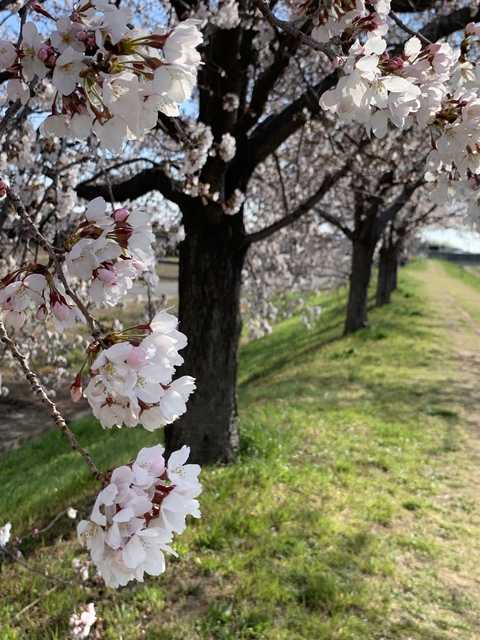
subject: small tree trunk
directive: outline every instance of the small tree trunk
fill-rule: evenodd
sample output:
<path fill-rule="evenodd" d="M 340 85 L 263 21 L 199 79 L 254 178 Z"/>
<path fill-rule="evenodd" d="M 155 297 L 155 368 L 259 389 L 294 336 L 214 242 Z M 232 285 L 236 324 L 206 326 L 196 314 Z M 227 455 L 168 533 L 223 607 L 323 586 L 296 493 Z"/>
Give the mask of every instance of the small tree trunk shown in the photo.
<path fill-rule="evenodd" d="M 367 312 L 368 296 L 368 291 L 371 275 L 373 258 L 376 242 L 369 238 L 368 241 L 357 240 L 353 240 L 352 264 L 350 278 L 350 285 L 345 326 L 345 333 L 354 332 L 364 327 L 368 326 Z"/>
<path fill-rule="evenodd" d="M 379 259 L 378 276 L 376 296 L 376 306 L 379 307 L 390 303 L 390 292 L 388 284 L 388 258 L 387 254 L 388 252 L 382 245 L 382 247 L 379 253 Z"/>
<path fill-rule="evenodd" d="M 213 225 L 207 221 L 203 211 L 198 211 L 198 220 L 192 225 L 180 247 L 179 278 L 179 329 L 188 337 L 188 344 L 182 353 L 185 361 L 177 374 L 195 376 L 197 388 L 187 402 L 187 411 L 181 418 L 165 429 L 167 455 L 185 445 L 190 446 L 191 450 L 189 461 L 198 463 L 225 462 L 231 461 L 238 452 L 239 440 L 237 426 L 237 392 L 238 346 L 241 328 L 240 305 L 241 275 L 245 252 L 242 248 L 242 235 L 235 228 L 238 222 L 225 215 Z"/>
<path fill-rule="evenodd" d="M 389 246 L 382 245 L 379 255 L 379 268 L 376 301 L 377 308 L 391 302 L 391 294 L 397 287 L 398 261 L 399 247 L 394 244 Z"/>
<path fill-rule="evenodd" d="M 395 257 L 391 264 L 389 282 L 390 282 L 390 291 L 391 293 L 398 288 L 398 275 L 399 257 L 397 252 Z"/>

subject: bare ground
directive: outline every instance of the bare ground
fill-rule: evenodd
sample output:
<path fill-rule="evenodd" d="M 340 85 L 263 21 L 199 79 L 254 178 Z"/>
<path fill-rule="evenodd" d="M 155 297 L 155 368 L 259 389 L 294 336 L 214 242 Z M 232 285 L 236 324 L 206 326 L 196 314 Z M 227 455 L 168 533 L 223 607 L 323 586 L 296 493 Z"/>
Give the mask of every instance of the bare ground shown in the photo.
<path fill-rule="evenodd" d="M 0 397 L 0 456 L 9 451 L 16 448 L 24 441 L 37 437 L 53 428 L 54 424 L 48 409 L 32 391 L 27 383 L 12 383 L 8 383 L 9 392 L 8 396 Z M 83 400 L 77 404 L 72 403 L 68 389 L 60 392 L 54 401 L 63 417 L 69 422 L 88 415 L 90 411 L 87 403 Z"/>

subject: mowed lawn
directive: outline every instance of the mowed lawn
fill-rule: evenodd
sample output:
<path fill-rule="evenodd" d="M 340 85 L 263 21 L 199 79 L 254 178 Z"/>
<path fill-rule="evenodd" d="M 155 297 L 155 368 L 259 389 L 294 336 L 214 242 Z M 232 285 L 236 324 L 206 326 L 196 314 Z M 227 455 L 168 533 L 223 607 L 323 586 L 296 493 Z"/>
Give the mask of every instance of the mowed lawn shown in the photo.
<path fill-rule="evenodd" d="M 241 456 L 235 464 L 203 469 L 202 519 L 193 522 L 174 544 L 180 558 L 168 558 L 166 573 L 115 592 L 93 579 L 80 589 L 71 572 L 72 558 L 88 558 L 76 541 L 73 521 L 64 516 L 36 540 L 23 542 L 24 562 L 73 582 L 65 586 L 7 561 L 0 576 L 0 636 L 1 640 L 68 638 L 68 619 L 74 607 L 95 601 L 98 619 L 90 637 L 123 640 L 271 639 L 276 640 L 421 640 L 474 639 L 480 637 L 480 514 L 478 493 L 480 440 L 466 425 L 464 400 L 457 386 L 460 376 L 443 319 L 414 273 L 425 265 L 417 262 L 402 270 L 399 289 L 388 307 L 370 312 L 371 327 L 347 338 L 342 335 L 346 295 L 344 290 L 321 297 L 324 312 L 315 331 L 307 331 L 297 316 L 277 326 L 273 334 L 242 347 L 240 385 Z M 51 433 L 0 459 L 0 525 L 10 519 L 14 536 L 46 525 L 54 515 L 71 505 L 87 516 L 96 488 L 82 459 L 71 451 L 60 433 Z M 93 419 L 73 425 L 79 439 L 102 469 L 132 460 L 139 448 L 156 443 L 158 436 L 138 429 L 102 432 Z"/>

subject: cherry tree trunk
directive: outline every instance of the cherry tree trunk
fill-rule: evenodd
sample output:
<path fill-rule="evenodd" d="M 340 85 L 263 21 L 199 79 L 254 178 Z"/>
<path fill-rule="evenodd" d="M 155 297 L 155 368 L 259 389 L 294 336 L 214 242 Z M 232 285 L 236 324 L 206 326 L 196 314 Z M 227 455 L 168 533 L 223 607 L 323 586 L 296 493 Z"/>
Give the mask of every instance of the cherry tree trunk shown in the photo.
<path fill-rule="evenodd" d="M 394 248 L 381 248 L 379 256 L 379 262 L 378 279 L 376 297 L 376 306 L 380 307 L 391 302 L 391 294 L 397 287 L 398 254 Z"/>
<path fill-rule="evenodd" d="M 179 275 L 179 329 L 188 337 L 188 346 L 181 352 L 185 360 L 177 375 L 192 375 L 196 380 L 197 387 L 187 403 L 187 411 L 181 418 L 165 429 L 167 455 L 184 445 L 190 446 L 191 450 L 189 461 L 197 463 L 228 462 L 235 458 L 238 451 L 239 441 L 237 426 L 237 393 L 238 347 L 241 328 L 240 303 L 241 275 L 245 252 L 242 248 L 243 235 L 234 227 L 239 224 L 229 216 L 223 215 L 221 221 L 211 225 L 199 211 L 198 220 L 188 227 L 185 240 L 180 244 Z"/>
<path fill-rule="evenodd" d="M 347 313 L 344 332 L 351 333 L 368 326 L 367 310 L 368 300 L 368 290 L 370 282 L 372 269 L 373 257 L 375 249 L 375 241 L 370 239 L 366 241 L 358 239 L 353 240 L 352 263 L 350 277 L 350 282 L 349 295 L 347 307 Z"/>

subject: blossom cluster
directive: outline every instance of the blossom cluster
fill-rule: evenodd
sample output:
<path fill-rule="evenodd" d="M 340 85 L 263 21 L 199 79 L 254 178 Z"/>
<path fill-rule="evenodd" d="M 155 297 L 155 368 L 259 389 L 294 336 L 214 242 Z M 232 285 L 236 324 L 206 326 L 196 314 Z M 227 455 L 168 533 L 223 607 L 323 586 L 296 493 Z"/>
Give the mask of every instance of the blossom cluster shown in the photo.
<path fill-rule="evenodd" d="M 336 87 L 324 93 L 320 101 L 322 108 L 338 115 L 342 121 L 356 121 L 364 125 L 368 133 L 373 132 L 376 137 L 383 137 L 387 134 L 389 122 L 400 128 L 404 128 L 410 124 L 414 115 L 422 126 L 431 124 L 442 107 L 442 103 L 447 93 L 446 83 L 454 62 L 454 53 L 447 43 L 433 44 L 422 50 L 420 40 L 415 37 L 407 42 L 402 56 L 390 57 L 386 51 L 387 43 L 384 38 L 376 35 L 369 38 L 363 45 L 357 40 L 350 49 L 348 57 L 342 60 L 342 68 L 343 74 Z"/>
<path fill-rule="evenodd" d="M 84 219 L 66 239 L 63 250 L 58 250 L 58 261 L 62 264 L 66 280 L 76 277 L 89 284 L 89 299 L 98 304 L 105 303 L 115 306 L 133 285 L 133 281 L 154 263 L 152 244 L 154 238 L 149 217 L 141 208 L 129 212 L 126 208 L 117 209 L 110 216 L 106 212 L 106 202 L 100 197 L 90 202 L 85 211 Z M 73 327 L 83 316 L 68 294 L 53 267 L 35 263 L 30 264 L 12 272 L 0 279 L 0 303 L 6 312 L 5 321 L 16 328 L 21 328 L 26 320 L 26 310 L 30 305 L 35 308 L 36 319 L 41 321 L 47 318 L 50 310 L 57 331 Z"/>
<path fill-rule="evenodd" d="M 0 301 L 3 311 L 6 311 L 5 322 L 18 329 L 22 327 L 27 318 L 26 309 L 33 305 L 36 310 L 35 315 L 37 320 L 45 320 L 49 315 L 49 309 L 56 329 L 60 331 L 66 328 L 72 328 L 78 320 L 83 320 L 83 316 L 66 292 L 63 283 L 46 267 L 40 264 L 32 263 L 9 274 L 0 279 Z"/>
<path fill-rule="evenodd" d="M 100 351 L 100 345 L 94 343 L 89 349 L 90 354 L 94 355 L 98 354 L 90 366 L 90 380 L 84 393 L 94 413 L 104 428 L 110 428 L 115 425 L 133 427 L 140 424 L 147 430 L 152 431 L 174 421 L 186 411 L 186 401 L 195 388 L 194 379 L 190 376 L 184 376 L 172 381 L 176 368 L 184 362 L 178 351 L 187 346 L 186 336 L 177 330 L 177 318 L 161 310 L 148 325 L 140 325 L 130 330 L 135 332 L 135 338 L 129 337 L 127 331 L 107 337 L 107 341 L 113 342 L 112 346 Z M 79 372 L 71 388 L 72 399 L 77 400 L 82 396 L 81 378 L 83 372 Z M 138 339 L 138 333 L 147 331 L 145 337 Z"/>
<path fill-rule="evenodd" d="M 366 3 L 362 0 L 333 0 L 319 10 L 314 0 L 307 1 L 300 5 L 300 15 L 311 16 L 315 24 L 311 35 L 321 42 L 327 42 L 338 36 L 344 50 L 332 63 L 342 71 L 337 85 L 321 95 L 320 104 L 323 109 L 335 114 L 343 121 L 357 121 L 377 137 L 385 137 L 390 125 L 403 129 L 411 125 L 415 119 L 421 127 L 431 127 L 434 151 L 429 156 L 426 178 L 432 185 L 435 202 L 442 203 L 463 200 L 469 202 L 468 215 L 480 224 L 480 201 L 478 194 L 480 183 L 480 141 L 478 136 L 479 86 L 480 74 L 478 65 L 466 57 L 472 45 L 478 45 L 480 38 L 480 28 L 473 23 L 467 25 L 461 47 L 454 51 L 447 41 L 424 45 L 417 36 L 408 40 L 401 55 L 389 55 L 385 37 L 389 28 L 388 20 L 390 1 L 382 0 Z"/>
<path fill-rule="evenodd" d="M 0 65 L 14 73 L 7 86 L 8 96 L 13 100 L 20 98 L 24 104 L 30 99 L 29 81 L 50 77 L 57 94 L 52 105 L 51 115 L 42 123 L 42 133 L 77 140 L 85 140 L 94 132 L 103 148 L 120 153 L 125 138 L 137 138 L 156 126 L 158 111 L 170 116 L 179 115 L 178 105 L 189 97 L 196 80 L 196 71 L 201 59 L 196 47 L 202 42 L 202 37 L 196 26 L 199 22 L 190 18 L 170 30 L 159 26 L 152 32 L 130 26 L 134 14 L 128 9 L 119 7 L 107 0 L 94 0 L 76 8 L 70 14 L 56 19 L 38 3 L 30 3 L 30 8 L 40 13 L 54 24 L 48 37 L 42 37 L 34 22 L 28 21 L 23 25 L 21 43 L 19 47 L 5 40 L 0 40 Z"/>
<path fill-rule="evenodd" d="M 182 533 L 186 526 L 186 516 L 200 517 L 199 505 L 196 499 L 202 488 L 198 480 L 200 466 L 193 464 L 185 464 L 189 455 L 189 448 L 185 446 L 171 455 L 167 464 L 163 457 L 164 449 L 160 444 L 152 448 L 143 448 L 133 463 L 113 469 L 108 483 L 97 497 L 90 519 L 81 521 L 78 526 L 78 535 L 80 543 L 89 549 L 93 561 L 108 586 L 114 587 L 123 586 L 133 579 L 143 581 L 145 573 L 156 576 L 165 570 L 164 552 L 175 553 L 169 545 L 173 541 L 173 533 Z"/>
<path fill-rule="evenodd" d="M 356 33 L 364 31 L 368 33 L 385 34 L 387 30 L 387 17 L 390 10 L 390 0 L 374 0 L 368 3 L 374 7 L 374 11 L 370 11 L 363 0 L 333 0 L 328 7 L 317 12 L 315 17 L 316 23 L 311 35 L 318 41 L 324 43 L 329 42 L 332 38 L 346 35 L 351 39 Z M 314 8 L 315 3 L 308 0 L 301 5 L 301 10 L 308 15 Z"/>
<path fill-rule="evenodd" d="M 70 637 L 73 639 L 83 639 L 88 637 L 92 626 L 96 620 L 96 615 L 94 603 L 86 604 L 83 612 L 79 615 L 75 613 L 71 616 L 69 621 L 70 629 Z"/>
<path fill-rule="evenodd" d="M 85 219 L 69 237 L 65 244 L 69 249 L 65 256 L 67 270 L 70 275 L 74 275 L 87 282 L 91 281 L 89 288 L 90 298 L 99 305 L 102 301 L 114 306 L 132 286 L 134 279 L 154 262 L 154 254 L 152 248 L 154 237 L 151 227 L 150 217 L 141 209 L 135 209 L 130 212 L 124 208 L 117 209 L 110 216 L 106 212 L 106 201 L 98 196 L 88 204 L 84 215 Z"/>

